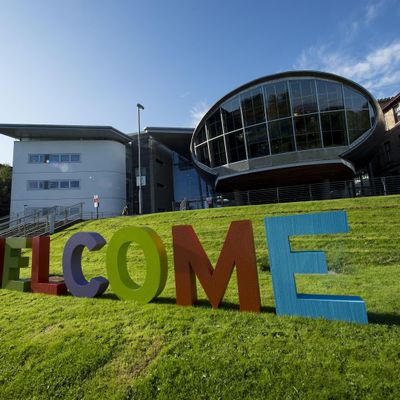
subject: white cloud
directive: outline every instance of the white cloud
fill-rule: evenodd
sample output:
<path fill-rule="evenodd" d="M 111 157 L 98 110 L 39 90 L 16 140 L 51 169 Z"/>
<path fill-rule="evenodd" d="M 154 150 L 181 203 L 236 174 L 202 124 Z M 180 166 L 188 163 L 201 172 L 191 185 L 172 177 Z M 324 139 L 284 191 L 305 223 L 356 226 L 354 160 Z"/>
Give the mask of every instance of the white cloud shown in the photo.
<path fill-rule="evenodd" d="M 376 2 L 371 2 L 366 6 L 365 15 L 365 22 L 368 24 L 374 20 L 379 15 L 380 11 L 383 7 L 385 2 L 385 0 L 381 0 L 381 1 Z"/>
<path fill-rule="evenodd" d="M 327 46 L 311 47 L 301 53 L 294 67 L 297 69 L 316 69 L 334 73 L 353 80 L 359 83 L 375 93 L 385 91 L 392 93 L 395 86 L 400 90 L 400 39 L 389 44 L 376 48 L 363 57 L 359 57 L 345 53 L 339 50 L 331 50 Z"/>
<path fill-rule="evenodd" d="M 195 105 L 191 108 L 190 112 L 192 120 L 192 122 L 191 120 L 192 126 L 196 127 L 200 121 L 209 109 L 211 107 L 204 101 L 200 101 Z"/>

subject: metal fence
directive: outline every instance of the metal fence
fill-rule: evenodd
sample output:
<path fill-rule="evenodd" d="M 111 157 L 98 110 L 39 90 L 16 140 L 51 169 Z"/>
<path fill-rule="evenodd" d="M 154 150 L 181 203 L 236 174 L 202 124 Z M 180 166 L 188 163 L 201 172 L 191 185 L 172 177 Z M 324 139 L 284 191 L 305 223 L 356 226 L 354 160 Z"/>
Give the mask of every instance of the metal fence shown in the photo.
<path fill-rule="evenodd" d="M 352 180 L 307 184 L 252 190 L 218 193 L 205 198 L 186 199 L 182 202 L 176 202 L 172 205 L 174 210 L 179 210 L 235 206 L 306 201 L 311 201 L 372 196 L 380 196 L 396 194 L 400 194 L 400 176 L 396 176 L 382 177 L 369 179 L 366 175 Z"/>

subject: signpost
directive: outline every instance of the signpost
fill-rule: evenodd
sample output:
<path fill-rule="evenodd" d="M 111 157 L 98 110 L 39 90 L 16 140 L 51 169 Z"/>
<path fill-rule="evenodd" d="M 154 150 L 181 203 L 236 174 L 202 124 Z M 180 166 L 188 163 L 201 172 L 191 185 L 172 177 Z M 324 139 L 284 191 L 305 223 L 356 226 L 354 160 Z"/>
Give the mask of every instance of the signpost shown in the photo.
<path fill-rule="evenodd" d="M 94 195 L 93 198 L 93 204 L 96 210 L 96 219 L 98 219 L 98 215 L 99 205 L 100 201 L 99 203 L 99 197 L 98 195 Z"/>

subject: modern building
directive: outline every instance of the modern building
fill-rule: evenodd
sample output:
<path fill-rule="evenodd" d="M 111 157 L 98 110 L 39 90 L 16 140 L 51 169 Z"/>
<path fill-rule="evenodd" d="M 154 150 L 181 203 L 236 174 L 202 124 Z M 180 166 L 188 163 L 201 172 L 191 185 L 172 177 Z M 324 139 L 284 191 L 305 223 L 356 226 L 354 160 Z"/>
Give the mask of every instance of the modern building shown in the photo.
<path fill-rule="evenodd" d="M 14 146 L 12 188 L 10 214 L 16 216 L 26 215 L 34 211 L 39 211 L 43 214 L 54 207 L 75 208 L 82 207 L 84 218 L 91 218 L 98 211 L 94 208 L 93 197 L 98 196 L 100 217 L 120 215 L 127 205 L 130 214 L 138 214 L 138 188 L 135 181 L 138 175 L 137 156 L 137 134 L 127 135 L 111 127 L 99 126 L 18 125 L 1 124 L 0 133 L 16 139 Z M 185 196 L 182 187 L 192 198 L 191 208 L 202 208 L 202 198 L 206 195 L 207 186 L 197 173 L 190 160 L 189 146 L 193 129 L 177 128 L 147 128 L 141 133 L 142 167 L 142 175 L 146 177 L 143 186 L 143 213 L 167 211 L 177 208 Z"/>
<path fill-rule="evenodd" d="M 376 149 L 374 156 L 371 162 L 374 177 L 399 176 L 400 174 L 400 92 L 397 95 L 391 98 L 383 100 L 380 103 L 384 116 L 386 132 L 381 136 L 379 145 Z"/>
<path fill-rule="evenodd" d="M 356 83 L 333 74 L 313 71 L 294 71 L 267 76 L 248 83 L 232 91 L 216 102 L 208 111 L 195 129 L 191 144 L 191 152 L 196 166 L 213 181 L 216 191 L 233 191 L 324 182 L 329 186 L 329 182 L 351 179 L 368 167 L 380 137 L 385 131 L 383 114 L 378 103 L 368 91 Z"/>
<path fill-rule="evenodd" d="M 251 203 L 249 193 L 254 189 L 290 187 L 288 201 L 303 199 L 297 194 L 299 185 L 307 186 L 307 199 L 329 198 L 336 194 L 358 195 L 367 187 L 374 193 L 389 193 L 386 182 L 372 184 L 371 178 L 400 174 L 400 94 L 379 104 L 367 90 L 352 81 L 333 74 L 313 71 L 291 71 L 268 76 L 250 82 L 226 94 L 209 109 L 196 128 L 148 127 L 140 133 L 141 161 L 141 174 L 138 168 L 138 133 L 125 134 L 109 126 L 81 126 L 0 124 L 0 133 L 15 139 L 10 213 L 14 216 L 27 215 L 33 210 L 41 210 L 42 214 L 55 207 L 82 208 L 85 218 L 91 218 L 95 212 L 93 197 L 98 196 L 100 216 L 120 215 L 127 206 L 130 214 L 138 214 L 138 178 L 142 176 L 143 213 L 163 212 L 183 208 L 199 208 L 218 205 Z M 261 202 L 280 201 L 277 189 L 275 198 L 263 196 Z M 222 192 L 230 192 L 231 196 L 215 195 Z M 242 193 L 247 194 L 247 200 L 243 202 Z"/>

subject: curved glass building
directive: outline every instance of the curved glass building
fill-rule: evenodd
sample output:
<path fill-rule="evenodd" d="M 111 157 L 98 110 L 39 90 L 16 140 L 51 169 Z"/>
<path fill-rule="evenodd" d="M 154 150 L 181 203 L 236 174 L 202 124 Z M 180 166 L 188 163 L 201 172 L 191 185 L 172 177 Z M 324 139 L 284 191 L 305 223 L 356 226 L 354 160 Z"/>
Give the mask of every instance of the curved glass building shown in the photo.
<path fill-rule="evenodd" d="M 217 191 L 227 191 L 341 180 L 352 178 L 358 169 L 364 168 L 368 163 L 380 132 L 384 132 L 384 122 L 381 110 L 377 102 L 367 90 L 355 83 L 337 75 L 313 71 L 292 71 L 264 77 L 246 84 L 232 91 L 214 104 L 196 127 L 191 140 L 191 153 L 196 166 L 213 180 Z"/>

